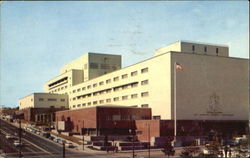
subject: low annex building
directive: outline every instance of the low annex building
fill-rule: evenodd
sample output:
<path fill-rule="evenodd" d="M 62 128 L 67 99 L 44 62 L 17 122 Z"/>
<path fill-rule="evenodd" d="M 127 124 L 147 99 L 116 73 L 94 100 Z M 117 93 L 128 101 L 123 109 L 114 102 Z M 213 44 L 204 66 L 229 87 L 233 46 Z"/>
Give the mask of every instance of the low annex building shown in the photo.
<path fill-rule="evenodd" d="M 72 110 L 60 111 L 56 112 L 56 121 L 57 129 L 60 131 L 76 132 L 81 133 L 87 135 L 129 135 L 129 130 L 135 129 L 135 124 L 134 120 L 151 120 L 151 108 L 142 108 L 123 106 L 113 106 L 107 105 L 105 106 L 97 106 L 80 109 Z"/>
<path fill-rule="evenodd" d="M 68 109 L 68 96 L 64 94 L 59 94 L 41 93 L 34 93 L 20 99 L 19 102 L 19 110 L 15 112 L 18 115 L 22 115 L 23 119 L 30 122 L 45 123 L 51 122 L 55 121 L 55 113 L 56 111 Z"/>

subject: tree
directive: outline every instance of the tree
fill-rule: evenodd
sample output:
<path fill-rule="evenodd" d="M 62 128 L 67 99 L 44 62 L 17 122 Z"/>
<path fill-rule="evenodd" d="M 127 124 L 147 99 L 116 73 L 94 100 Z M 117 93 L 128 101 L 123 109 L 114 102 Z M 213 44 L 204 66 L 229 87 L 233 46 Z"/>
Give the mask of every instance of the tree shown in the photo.
<path fill-rule="evenodd" d="M 168 157 L 171 156 L 173 156 L 175 153 L 174 147 L 169 143 L 167 143 L 162 151 L 165 155 L 168 155 Z"/>

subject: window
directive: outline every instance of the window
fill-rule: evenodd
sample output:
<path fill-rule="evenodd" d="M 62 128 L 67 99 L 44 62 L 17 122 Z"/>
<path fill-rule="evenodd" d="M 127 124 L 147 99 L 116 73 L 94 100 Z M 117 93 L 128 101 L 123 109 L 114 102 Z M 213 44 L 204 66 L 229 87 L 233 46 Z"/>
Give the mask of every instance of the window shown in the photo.
<path fill-rule="evenodd" d="M 98 92 L 94 92 L 93 95 L 93 96 L 97 96 Z"/>
<path fill-rule="evenodd" d="M 218 57 L 219 50 L 220 49 L 216 48 L 216 54 Z"/>
<path fill-rule="evenodd" d="M 133 71 L 135 72 L 131 72 L 131 76 L 136 76 L 137 75 L 137 71 Z"/>
<path fill-rule="evenodd" d="M 122 100 L 127 100 L 128 98 L 128 96 L 122 96 Z"/>
<path fill-rule="evenodd" d="M 119 77 L 116 77 L 112 80 L 117 81 L 119 80 Z"/>
<path fill-rule="evenodd" d="M 138 83 L 133 83 L 132 82 L 131 87 L 137 87 L 138 85 Z"/>
<path fill-rule="evenodd" d="M 137 98 L 138 95 L 136 94 L 132 94 L 131 97 L 132 99 Z"/>
<path fill-rule="evenodd" d="M 82 90 L 85 90 L 87 88 L 83 87 L 82 86 Z"/>
<path fill-rule="evenodd" d="M 95 101 L 94 100 L 93 105 L 96 105 L 97 103 L 97 101 Z"/>
<path fill-rule="evenodd" d="M 89 97 L 91 97 L 91 93 L 86 95 Z"/>
<path fill-rule="evenodd" d="M 160 120 L 161 118 L 161 116 L 160 115 L 157 115 L 153 116 L 153 119 L 156 120 Z"/>
<path fill-rule="evenodd" d="M 204 50 L 204 52 L 207 52 L 207 47 L 205 45 Z"/>
<path fill-rule="evenodd" d="M 141 68 L 141 73 L 145 73 L 148 72 L 148 68 L 143 68 L 142 70 Z"/>
<path fill-rule="evenodd" d="M 63 88 L 65 87 L 61 87 L 61 90 L 65 89 Z"/>
<path fill-rule="evenodd" d="M 124 74 L 123 76 L 122 74 L 122 79 L 124 79 L 128 77 L 128 74 Z"/>
<path fill-rule="evenodd" d="M 147 104 L 142 104 L 141 107 L 144 108 L 148 108 L 150 106 Z"/>
<path fill-rule="evenodd" d="M 104 85 L 104 82 L 102 81 L 98 83 L 100 84 L 98 85 Z"/>
<path fill-rule="evenodd" d="M 76 100 L 76 97 L 74 97 L 73 100 Z"/>
<path fill-rule="evenodd" d="M 147 85 L 148 84 L 148 80 L 143 80 L 142 82 L 141 80 L 141 85 Z"/>
<path fill-rule="evenodd" d="M 66 99 L 61 99 L 62 102 L 66 101 L 64 100 Z"/>
<path fill-rule="evenodd" d="M 116 92 L 117 91 L 119 91 L 119 87 L 116 87 L 112 89 Z"/>
<path fill-rule="evenodd" d="M 130 116 L 126 115 L 122 115 L 121 118 L 121 120 L 130 120 Z"/>
<path fill-rule="evenodd" d="M 39 98 L 39 101 L 44 101 L 44 99 L 43 98 Z"/>
<path fill-rule="evenodd" d="M 106 99 L 106 102 L 109 103 L 111 102 L 111 99 Z"/>
<path fill-rule="evenodd" d="M 86 106 L 86 103 L 83 103 L 82 105 L 83 107 Z"/>
<path fill-rule="evenodd" d="M 106 120 L 110 120 L 111 121 L 112 120 L 112 116 L 108 115 L 106 116 Z"/>
<path fill-rule="evenodd" d="M 192 45 L 192 51 L 195 51 L 195 47 L 196 46 Z"/>
<path fill-rule="evenodd" d="M 81 89 L 79 89 L 81 88 L 77 89 L 77 92 L 80 92 Z"/>
<path fill-rule="evenodd" d="M 87 88 L 90 89 L 91 87 L 91 85 L 88 85 Z"/>
<path fill-rule="evenodd" d="M 96 83 L 92 85 L 94 86 L 92 87 L 97 87 L 97 83 Z"/>
<path fill-rule="evenodd" d="M 81 105 L 82 104 L 78 104 L 77 107 L 80 107 Z"/>
<path fill-rule="evenodd" d="M 57 99 L 52 98 L 48 98 L 48 101 L 57 101 Z"/>
<path fill-rule="evenodd" d="M 112 99 L 115 101 L 119 101 L 119 97 L 116 97 Z"/>
<path fill-rule="evenodd" d="M 110 93 L 112 90 L 113 89 L 108 89 L 107 88 L 106 93 Z"/>
<path fill-rule="evenodd" d="M 88 106 L 92 105 L 91 104 L 91 102 L 88 102 Z"/>
<path fill-rule="evenodd" d="M 110 69 L 110 65 L 108 64 L 101 64 L 101 69 Z"/>
<path fill-rule="evenodd" d="M 128 88 L 128 85 L 123 85 L 122 88 L 123 90 Z"/>
<path fill-rule="evenodd" d="M 146 97 L 150 94 L 147 92 L 142 92 L 141 95 L 141 97 Z"/>
<path fill-rule="evenodd" d="M 73 108 L 77 107 L 75 106 L 77 105 L 73 105 Z"/>
<path fill-rule="evenodd" d="M 100 100 L 99 103 L 102 104 L 104 103 L 104 100 Z"/>
<path fill-rule="evenodd" d="M 75 91 L 77 90 L 73 90 L 73 93 L 77 92 Z"/>
<path fill-rule="evenodd" d="M 111 83 L 111 79 L 110 79 L 106 80 L 107 85 L 109 83 Z"/>
<path fill-rule="evenodd" d="M 98 69 L 98 63 L 90 63 L 90 68 L 93 69 Z"/>

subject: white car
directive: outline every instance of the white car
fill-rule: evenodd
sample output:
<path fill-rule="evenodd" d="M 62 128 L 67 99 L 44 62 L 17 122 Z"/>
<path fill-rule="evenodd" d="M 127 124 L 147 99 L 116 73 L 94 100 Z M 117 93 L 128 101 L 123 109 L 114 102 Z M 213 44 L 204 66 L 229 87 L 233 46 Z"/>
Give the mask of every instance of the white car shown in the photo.
<path fill-rule="evenodd" d="M 65 147 L 72 148 L 74 148 L 74 145 L 71 143 L 70 142 L 66 142 L 65 145 Z"/>
<path fill-rule="evenodd" d="M 15 139 L 16 137 L 12 135 L 8 134 L 6 135 L 6 139 Z"/>
<path fill-rule="evenodd" d="M 14 141 L 13 145 L 14 143 L 14 146 L 19 147 L 17 146 L 22 146 L 23 145 L 19 140 L 15 140 L 17 141 Z"/>

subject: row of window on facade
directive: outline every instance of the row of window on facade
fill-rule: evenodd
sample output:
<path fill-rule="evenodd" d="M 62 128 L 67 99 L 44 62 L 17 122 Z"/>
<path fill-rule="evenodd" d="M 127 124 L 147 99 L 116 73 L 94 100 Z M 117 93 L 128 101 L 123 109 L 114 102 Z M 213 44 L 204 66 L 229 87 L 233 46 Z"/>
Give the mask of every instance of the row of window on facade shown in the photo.
<path fill-rule="evenodd" d="M 134 83 L 127 84 L 111 88 L 106 89 L 99 91 L 98 91 L 91 93 L 86 94 L 78 96 L 73 98 L 73 100 L 84 98 L 93 96 L 97 96 L 99 95 L 111 93 L 113 89 L 113 92 L 117 92 L 118 91 L 127 89 L 136 87 L 138 86 L 138 82 L 134 82 Z M 141 85 L 146 85 L 150 82 L 147 80 L 143 80 L 142 82 L 141 80 Z M 70 100 L 71 102 L 71 99 Z"/>
<path fill-rule="evenodd" d="M 147 117 L 140 116 L 136 115 L 107 115 L 106 118 L 106 120 L 114 121 L 125 120 L 137 120 L 146 119 Z"/>
<path fill-rule="evenodd" d="M 95 105 L 107 103 L 111 103 L 113 99 L 113 102 L 128 100 L 130 96 L 130 99 L 133 99 L 138 98 L 138 94 L 135 93 L 135 94 L 120 96 L 122 97 L 115 97 L 111 99 L 112 98 L 109 98 L 105 100 L 104 99 L 102 100 L 90 102 L 79 104 L 71 106 L 74 108 L 77 107 L 83 107 L 93 105 Z M 141 95 L 142 98 L 145 97 L 149 96 L 149 92 L 142 92 Z M 147 107 L 148 105 L 146 104 L 142 104 L 141 107 Z"/>
<path fill-rule="evenodd" d="M 55 98 L 48 98 L 47 101 L 57 101 L 57 99 Z M 39 101 L 44 101 L 46 99 L 43 98 L 39 98 Z M 65 102 L 65 99 L 60 99 L 61 102 Z"/>
<path fill-rule="evenodd" d="M 195 45 L 192 45 L 192 51 L 195 51 Z M 219 48 L 216 48 L 216 53 L 218 56 L 219 50 Z M 207 46 L 204 47 L 204 52 L 207 52 Z"/>
<path fill-rule="evenodd" d="M 63 86 L 53 90 L 50 92 L 56 92 L 67 88 L 69 86 L 65 85 L 67 86 Z"/>
<path fill-rule="evenodd" d="M 118 66 L 116 65 L 105 64 L 93 63 L 89 63 L 90 70 L 91 69 L 108 69 L 117 70 L 118 68 Z M 86 63 L 84 66 L 85 71 L 87 68 L 88 68 Z"/>
<path fill-rule="evenodd" d="M 91 85 L 89 85 L 86 87 L 79 88 L 72 91 L 72 93 L 80 92 L 81 90 L 83 91 L 87 89 L 96 88 L 98 85 L 99 84 L 99 86 L 104 85 L 104 83 L 109 84 L 110 83 L 113 81 L 110 79 L 108 79 L 104 82 L 105 81 L 101 81 L 98 83 L 95 83 Z M 141 72 L 142 74 L 148 72 L 148 68 L 145 68 L 141 69 Z M 128 78 L 128 74 L 125 74 L 121 75 L 121 79 L 125 79 Z M 120 76 L 117 76 L 113 78 L 113 80 L 114 82 L 119 81 L 120 77 Z M 138 73 L 138 71 L 133 71 L 132 73 L 131 71 L 131 76 L 136 76 Z"/>

